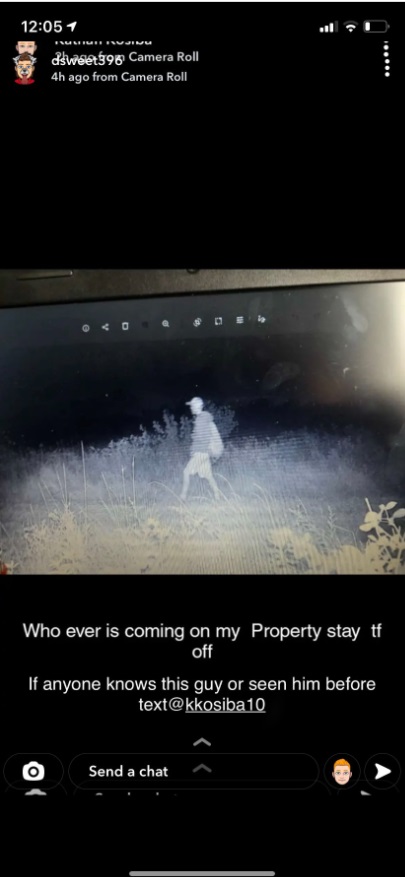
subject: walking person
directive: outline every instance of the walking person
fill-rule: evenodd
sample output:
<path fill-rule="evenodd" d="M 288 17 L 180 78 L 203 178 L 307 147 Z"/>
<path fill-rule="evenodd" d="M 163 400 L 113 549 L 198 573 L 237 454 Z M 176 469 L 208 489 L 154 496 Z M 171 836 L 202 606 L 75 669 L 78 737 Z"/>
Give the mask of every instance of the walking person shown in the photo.
<path fill-rule="evenodd" d="M 191 475 L 196 475 L 207 480 L 217 500 L 221 495 L 212 472 L 211 461 L 219 458 L 223 451 L 223 443 L 211 414 L 204 410 L 204 404 L 202 398 L 194 397 L 187 403 L 194 417 L 190 459 L 183 472 L 183 486 L 181 496 L 182 501 L 186 500 Z"/>

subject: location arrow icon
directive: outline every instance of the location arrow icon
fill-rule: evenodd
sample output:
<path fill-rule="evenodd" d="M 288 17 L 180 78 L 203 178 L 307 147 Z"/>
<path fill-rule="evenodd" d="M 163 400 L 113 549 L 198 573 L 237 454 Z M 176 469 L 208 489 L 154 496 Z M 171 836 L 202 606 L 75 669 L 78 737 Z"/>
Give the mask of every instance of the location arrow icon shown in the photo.
<path fill-rule="evenodd" d="M 378 763 L 375 763 L 375 767 L 377 770 L 375 777 L 376 780 L 380 779 L 385 776 L 391 773 L 391 769 L 388 768 Z"/>
<path fill-rule="evenodd" d="M 211 746 L 212 744 L 205 738 L 201 737 L 193 743 L 193 746 L 196 746 L 203 743 L 207 746 Z"/>
<path fill-rule="evenodd" d="M 200 770 L 204 770 L 209 773 L 213 772 L 212 771 L 210 768 L 205 765 L 205 764 L 202 763 L 195 767 L 192 772 L 195 773 L 199 772 Z"/>

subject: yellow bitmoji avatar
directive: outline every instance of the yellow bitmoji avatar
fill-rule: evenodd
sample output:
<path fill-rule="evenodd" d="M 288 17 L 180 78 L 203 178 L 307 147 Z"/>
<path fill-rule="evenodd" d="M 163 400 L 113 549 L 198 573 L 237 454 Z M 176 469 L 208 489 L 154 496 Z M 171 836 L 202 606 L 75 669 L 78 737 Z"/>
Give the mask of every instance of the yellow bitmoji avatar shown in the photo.
<path fill-rule="evenodd" d="M 23 85 L 30 85 L 34 83 L 33 72 L 34 74 L 34 66 L 36 62 L 35 58 L 27 52 L 24 52 L 14 58 L 15 68 L 18 77 L 15 81 L 16 84 Z"/>
<path fill-rule="evenodd" d="M 334 765 L 334 769 L 332 775 L 337 783 L 340 785 L 344 785 L 347 784 L 352 776 L 351 767 L 348 761 L 342 758 L 335 761 Z"/>
<path fill-rule="evenodd" d="M 34 55 L 37 48 L 36 42 L 34 40 L 30 40 L 24 39 L 26 40 L 17 41 L 16 47 L 15 47 L 19 55 L 26 52 L 31 55 Z"/>

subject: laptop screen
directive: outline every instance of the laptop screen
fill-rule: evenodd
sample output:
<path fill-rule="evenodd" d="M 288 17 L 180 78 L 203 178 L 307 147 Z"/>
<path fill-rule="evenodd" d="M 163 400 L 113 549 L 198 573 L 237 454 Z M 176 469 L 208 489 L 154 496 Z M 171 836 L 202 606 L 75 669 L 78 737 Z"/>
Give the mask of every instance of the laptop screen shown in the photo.
<path fill-rule="evenodd" d="M 114 574 L 285 573 L 392 573 L 401 571 L 405 550 L 403 535 L 405 463 L 405 282 L 385 282 L 125 299 L 85 303 L 41 305 L 0 309 L 1 348 L 0 493 L 0 558 L 2 573 Z"/>

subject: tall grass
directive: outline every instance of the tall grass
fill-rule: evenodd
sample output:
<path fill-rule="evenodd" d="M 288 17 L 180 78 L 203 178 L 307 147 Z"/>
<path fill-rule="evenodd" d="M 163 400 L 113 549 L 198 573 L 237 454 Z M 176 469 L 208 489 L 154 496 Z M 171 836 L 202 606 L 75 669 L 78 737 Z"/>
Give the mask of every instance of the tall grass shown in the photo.
<path fill-rule="evenodd" d="M 239 438 L 234 413 L 225 408 L 212 410 L 225 443 L 225 453 L 213 470 L 221 495 L 215 502 L 207 483 L 195 475 L 187 502 L 180 500 L 183 468 L 188 459 L 192 425 L 190 417 L 177 421 L 167 411 L 151 430 L 112 442 L 107 447 L 68 449 L 3 455 L 3 499 L 0 517 L 0 573 L 59 574 L 243 573 L 334 574 L 348 573 L 401 574 L 405 568 L 405 538 L 402 524 L 405 513 L 375 479 L 371 461 L 378 463 L 378 448 L 347 436 L 333 441 L 304 430 L 272 439 Z"/>

